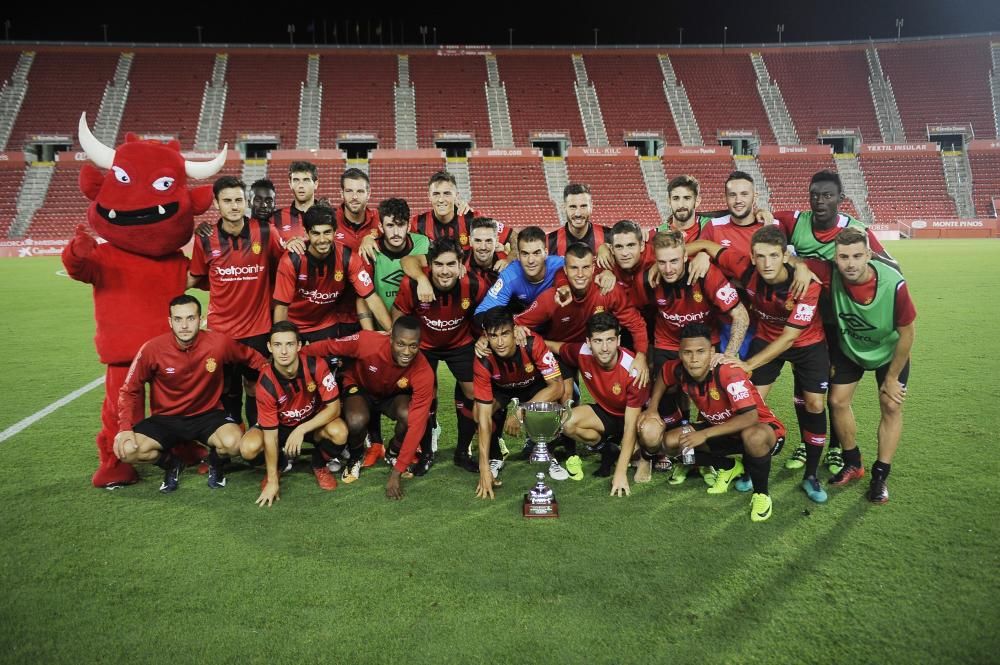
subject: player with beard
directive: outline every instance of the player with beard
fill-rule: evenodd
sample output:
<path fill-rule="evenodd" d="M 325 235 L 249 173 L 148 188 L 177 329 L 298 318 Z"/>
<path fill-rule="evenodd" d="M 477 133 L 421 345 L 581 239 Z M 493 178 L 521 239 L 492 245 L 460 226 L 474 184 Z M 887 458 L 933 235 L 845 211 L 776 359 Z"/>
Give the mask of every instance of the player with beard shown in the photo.
<path fill-rule="evenodd" d="M 360 251 L 363 239 L 376 239 L 380 232 L 380 220 L 377 209 L 367 207 L 370 195 L 370 182 L 367 174 L 356 168 L 349 168 L 342 173 L 340 180 L 342 203 L 336 210 L 337 229 L 335 239 L 338 244 L 345 245 L 356 251 Z"/>
<path fill-rule="evenodd" d="M 564 364 L 581 372 L 585 384 L 595 403 L 573 407 L 570 415 L 563 427 L 563 435 L 585 444 L 591 449 L 600 453 L 601 462 L 595 476 L 606 477 L 613 474 L 611 496 L 623 496 L 631 494 L 626 474 L 632 454 L 635 450 L 639 415 L 649 396 L 649 388 L 644 384 L 640 387 L 635 380 L 636 363 L 633 354 L 620 346 L 620 325 L 614 316 L 606 311 L 591 316 L 587 323 L 586 342 L 582 344 L 547 341 L 549 348 L 558 353 Z"/>
<path fill-rule="evenodd" d="M 483 315 L 483 324 L 491 354 L 475 360 L 474 367 L 475 417 L 478 427 L 479 465 L 480 476 L 476 491 L 477 497 L 494 499 L 493 488 L 502 485 L 498 475 L 504 466 L 500 437 L 501 432 L 516 436 L 520 434 L 521 428 L 516 413 L 506 411 L 508 404 L 515 398 L 521 403 L 559 401 L 562 391 L 558 362 L 541 337 L 532 333 L 523 344 L 516 344 L 514 330 L 515 324 L 509 311 L 504 308 L 494 308 Z"/>
<path fill-rule="evenodd" d="M 366 303 L 380 326 L 385 330 L 389 329 L 391 322 L 388 311 L 374 290 L 373 281 L 358 254 L 347 247 L 338 247 L 334 241 L 335 224 L 333 211 L 324 205 L 316 205 L 304 214 L 303 220 L 308 236 L 309 246 L 304 256 L 286 252 L 279 262 L 273 295 L 274 321 L 290 320 L 299 327 L 303 339 L 309 342 L 352 334 L 362 328 L 372 326 L 370 318 L 358 318 L 372 315 L 358 314 L 353 321 L 344 317 L 333 305 L 351 289 Z"/>
<path fill-rule="evenodd" d="M 856 228 L 865 233 L 868 239 L 868 246 L 875 259 L 899 271 L 901 267 L 888 253 L 871 230 L 861 221 L 838 211 L 844 200 L 843 188 L 839 175 L 831 171 L 819 171 L 812 177 L 809 187 L 810 210 L 806 211 L 784 211 L 775 213 L 774 218 L 785 233 L 797 256 L 789 260 L 797 268 L 791 290 L 792 297 L 801 297 L 816 276 L 799 259 L 819 259 L 833 262 L 836 251 L 835 238 L 845 228 Z M 829 446 L 824 462 L 831 473 L 839 473 L 843 468 L 844 462 L 838 434 L 831 421 Z M 825 295 L 820 302 L 831 360 L 835 357 L 838 338 L 836 322 L 831 318 L 832 309 Z M 789 468 L 801 468 L 805 461 L 806 450 L 800 445 L 785 464 Z M 802 411 L 801 390 L 796 388 L 795 408 Z"/>
<path fill-rule="evenodd" d="M 497 221 L 487 217 L 477 217 L 470 223 L 470 240 L 471 248 L 466 253 L 464 264 L 466 271 L 473 273 L 489 288 L 495 283 L 500 273 L 509 263 L 505 253 L 498 251 Z"/>
<path fill-rule="evenodd" d="M 389 446 L 390 475 L 386 487 L 386 497 L 392 499 L 402 499 L 401 477 L 418 448 L 427 424 L 427 419 L 434 392 L 434 374 L 420 350 L 421 323 L 413 317 L 403 315 L 393 323 L 390 335 L 369 331 L 362 331 L 349 337 L 310 344 L 304 351 L 305 355 L 322 357 L 333 356 L 356 359 L 345 372 L 342 380 L 343 412 L 347 427 L 351 464 L 343 469 L 342 480 L 349 484 L 359 479 L 365 439 L 370 418 L 385 415 L 396 422 L 395 435 Z"/>
<path fill-rule="evenodd" d="M 485 295 L 486 288 L 474 274 L 468 273 L 460 278 L 462 251 L 458 244 L 449 238 L 442 238 L 432 243 L 426 256 L 430 269 L 419 281 L 426 288 L 431 288 L 435 296 L 432 302 L 422 302 L 417 296 L 417 279 L 405 278 L 401 284 L 392 309 L 393 319 L 406 315 L 413 316 L 422 322 L 421 349 L 436 375 L 437 363 L 444 360 L 455 378 L 455 404 L 458 427 L 458 439 L 454 455 L 454 464 L 471 472 L 478 472 L 478 466 L 470 457 L 470 445 L 476 429 L 472 413 L 473 399 L 473 364 L 474 350 L 473 321 L 474 305 Z M 429 430 L 423 441 L 421 459 L 413 472 L 417 475 L 424 475 L 433 463 L 432 434 Z M 433 422 L 436 417 L 436 405 L 430 417 Z"/>
<path fill-rule="evenodd" d="M 283 245 L 293 238 L 305 238 L 306 233 L 303 224 L 303 215 L 316 203 L 315 194 L 318 183 L 318 168 L 309 161 L 293 161 L 289 167 L 289 186 L 293 196 L 293 202 L 289 207 L 276 209 L 272 216 L 272 222 Z"/>
<path fill-rule="evenodd" d="M 446 171 L 439 171 L 432 175 L 428 182 L 431 210 L 413 216 L 411 220 L 411 231 L 423 234 L 433 241 L 440 238 L 450 238 L 458 242 L 463 251 L 470 249 L 470 226 L 473 219 L 479 215 L 464 202 L 459 202 L 457 182 L 453 174 Z M 497 227 L 499 243 L 504 251 L 509 251 L 516 247 L 516 234 L 512 233 L 511 229 L 498 222 Z"/>
<path fill-rule="evenodd" d="M 755 231 L 766 223 L 774 223 L 770 220 L 762 221 L 757 218 L 757 194 L 752 176 L 742 171 L 733 171 L 727 178 L 725 185 L 728 213 L 710 220 L 702 231 L 700 239 L 710 241 L 727 248 L 731 248 L 745 256 L 750 256 L 750 239 Z"/>
<path fill-rule="evenodd" d="M 692 242 L 698 239 L 704 227 L 711 219 L 711 214 L 698 214 L 697 209 L 701 202 L 699 181 L 691 175 L 680 175 L 671 179 L 668 184 L 668 199 L 671 209 L 671 216 L 666 223 L 662 224 L 650 233 L 650 243 L 657 231 L 676 230 L 684 232 L 685 242 Z"/>
<path fill-rule="evenodd" d="M 391 309 L 400 285 L 405 277 L 400 263 L 403 258 L 410 255 L 419 256 L 425 255 L 430 244 L 426 236 L 409 231 L 410 210 L 407 202 L 399 197 L 383 200 L 378 206 L 381 228 L 381 235 L 375 240 L 378 250 L 374 255 L 373 266 L 376 290 L 387 309 Z"/>
<path fill-rule="evenodd" d="M 689 324 L 681 331 L 680 358 L 666 363 L 657 377 L 649 402 L 639 421 L 639 438 L 645 457 L 665 453 L 675 455 L 686 449 L 694 450 L 696 464 L 713 466 L 719 470 L 715 482 L 708 490 L 709 494 L 723 494 L 745 468 L 749 471 L 754 491 L 751 502 L 751 521 L 766 521 L 772 514 L 772 505 L 768 485 L 772 457 L 782 448 L 785 432 L 784 427 L 767 406 L 746 373 L 741 368 L 725 364 L 712 367 L 712 359 L 715 352 L 711 330 L 703 324 Z M 669 387 L 680 390 L 694 402 L 703 418 L 697 424 L 666 429 L 656 406 Z M 742 460 L 734 460 L 728 456 L 742 452 Z"/>
<path fill-rule="evenodd" d="M 596 227 L 590 222 L 593 210 L 591 193 L 588 184 L 570 183 L 564 187 L 564 209 L 566 224 L 548 234 L 548 251 L 550 255 L 564 256 L 569 246 L 577 242 L 584 243 L 595 252 L 609 241 L 611 228 L 605 227 Z"/>
<path fill-rule="evenodd" d="M 247 460 L 257 460 L 263 451 L 266 474 L 257 504 L 270 506 L 279 496 L 280 487 L 279 470 L 285 469 L 285 459 L 298 457 L 303 442 L 313 443 L 312 468 L 320 488 L 327 491 L 335 489 L 338 483 L 326 466 L 326 458 L 338 458 L 347 440 L 347 428 L 340 416 L 341 407 L 337 383 L 326 362 L 314 356 L 301 356 L 302 344 L 296 326 L 284 320 L 272 325 L 266 347 L 271 356 L 271 365 L 261 374 L 257 396 L 260 418 L 244 435 L 240 444 L 240 455 Z"/>

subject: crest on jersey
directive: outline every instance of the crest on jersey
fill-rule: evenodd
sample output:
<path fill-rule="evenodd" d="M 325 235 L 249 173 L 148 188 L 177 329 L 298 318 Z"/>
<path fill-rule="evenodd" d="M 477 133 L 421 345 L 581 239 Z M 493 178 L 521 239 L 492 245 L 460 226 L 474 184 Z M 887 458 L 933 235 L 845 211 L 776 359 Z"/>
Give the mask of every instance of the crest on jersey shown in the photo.
<path fill-rule="evenodd" d="M 710 387 L 709 392 L 710 398 L 713 400 L 720 400 L 721 396 L 720 392 L 714 387 Z"/>
<path fill-rule="evenodd" d="M 603 306 L 599 305 L 594 309 L 594 314 L 596 315 L 597 314 L 602 313 L 606 310 Z"/>
<path fill-rule="evenodd" d="M 787 299 L 785 303 L 785 309 L 788 311 L 792 311 L 795 305 L 794 301 L 791 299 Z"/>
<path fill-rule="evenodd" d="M 524 367 L 526 373 L 532 373 L 535 369 L 533 364 L 529 362 Z"/>
<path fill-rule="evenodd" d="M 261 244 L 258 242 L 254 242 L 251 247 L 253 254 L 258 255 L 261 253 L 262 249 Z"/>
<path fill-rule="evenodd" d="M 700 290 L 696 289 L 693 291 L 693 295 L 692 297 L 695 302 L 701 303 L 703 300 L 703 296 Z"/>
<path fill-rule="evenodd" d="M 464 234 L 459 235 L 459 244 L 463 246 L 467 245 L 469 241 L 468 235 Z"/>
<path fill-rule="evenodd" d="M 315 383 L 313 382 L 309 382 L 306 387 L 307 391 L 311 393 L 315 391 L 317 387 Z"/>
<path fill-rule="evenodd" d="M 463 310 L 467 310 L 471 305 L 471 300 L 468 298 L 463 298 L 461 302 L 461 307 Z"/>
<path fill-rule="evenodd" d="M 397 381 L 397 385 L 400 389 L 404 389 L 408 387 L 409 383 L 409 382 L 407 377 L 402 377 Z"/>
<path fill-rule="evenodd" d="M 342 281 L 344 276 L 344 275 L 343 271 L 339 270 L 337 270 L 334 275 L 335 282 L 336 281 Z"/>
<path fill-rule="evenodd" d="M 217 363 L 215 359 L 211 357 L 206 359 L 205 368 L 209 373 L 213 373 L 217 368 Z"/>
<path fill-rule="evenodd" d="M 615 383 L 612 387 L 612 391 L 615 395 L 619 395 L 622 391 L 622 387 L 619 383 Z"/>
<path fill-rule="evenodd" d="M 355 385 L 353 385 L 348 388 L 347 392 L 351 395 L 356 394 L 360 391 L 359 387 Z"/>

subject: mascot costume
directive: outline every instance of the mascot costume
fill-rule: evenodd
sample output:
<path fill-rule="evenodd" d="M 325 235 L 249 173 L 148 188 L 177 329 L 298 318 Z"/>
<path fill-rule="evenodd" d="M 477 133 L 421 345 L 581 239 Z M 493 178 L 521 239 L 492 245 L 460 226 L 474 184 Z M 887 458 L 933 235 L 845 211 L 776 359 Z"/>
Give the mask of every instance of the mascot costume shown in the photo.
<path fill-rule="evenodd" d="M 125 143 L 115 150 L 102 144 L 90 133 L 84 113 L 79 122 L 79 142 L 90 161 L 108 172 L 104 173 L 89 164 L 82 166 L 79 179 L 80 189 L 91 202 L 86 216 L 92 231 L 108 242 L 99 245 L 82 224 L 62 254 L 62 261 L 70 277 L 92 285 L 96 324 L 95 344 L 101 361 L 106 367 L 105 396 L 102 412 L 102 428 L 96 439 L 100 464 L 92 478 L 93 486 L 112 488 L 137 482 L 138 477 L 133 466 L 120 462 L 113 453 L 113 442 L 118 430 L 117 398 L 133 358 L 142 344 L 153 337 L 168 331 L 168 302 L 185 291 L 188 260 L 180 250 L 192 237 L 194 216 L 206 211 L 212 203 L 212 186 L 187 187 L 187 179 L 207 179 L 224 167 L 227 146 L 210 162 L 185 161 L 178 142 L 147 141 L 128 133 Z M 144 414 L 134 415 L 136 423 Z"/>

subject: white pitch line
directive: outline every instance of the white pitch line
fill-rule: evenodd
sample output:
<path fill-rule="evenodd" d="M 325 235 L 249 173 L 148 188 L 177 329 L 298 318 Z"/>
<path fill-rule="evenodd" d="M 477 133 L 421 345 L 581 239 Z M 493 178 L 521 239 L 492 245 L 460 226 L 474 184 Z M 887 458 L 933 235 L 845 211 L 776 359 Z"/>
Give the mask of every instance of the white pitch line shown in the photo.
<path fill-rule="evenodd" d="M 105 377 L 102 376 L 63 397 L 35 413 L 29 416 L 0 432 L 0 443 L 12 437 L 19 433 L 31 425 L 100 385 L 105 382 Z"/>

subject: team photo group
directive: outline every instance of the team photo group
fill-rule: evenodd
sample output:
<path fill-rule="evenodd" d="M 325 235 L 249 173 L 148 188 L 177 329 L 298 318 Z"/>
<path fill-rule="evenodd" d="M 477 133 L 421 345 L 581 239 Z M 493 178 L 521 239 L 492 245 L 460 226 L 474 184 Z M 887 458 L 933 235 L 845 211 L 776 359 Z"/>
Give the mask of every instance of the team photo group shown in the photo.
<path fill-rule="evenodd" d="M 586 183 L 570 183 L 563 192 L 564 225 L 550 218 L 516 230 L 460 197 L 455 177 L 446 170 L 427 175 L 429 203 L 380 196 L 376 206 L 366 171 L 349 167 L 335 184 L 321 183 L 316 165 L 299 160 L 289 166 L 287 183 L 219 176 L 211 187 L 219 221 L 196 226 L 184 293 L 177 293 L 164 312 L 170 331 L 144 342 L 124 376 L 115 401 L 109 391 L 102 416 L 113 453 L 102 457 L 101 468 L 152 463 L 163 470 L 161 493 L 175 492 L 186 469 L 200 470 L 213 490 L 226 487 L 226 465 L 237 458 L 263 472 L 257 504 L 271 507 L 297 461 L 308 461 L 319 492 L 362 480 L 372 466 L 389 465 L 386 498 L 403 498 L 403 482 L 433 482 L 433 467 L 445 454 L 469 473 L 469 496 L 491 499 L 501 492 L 504 465 L 529 463 L 533 446 L 519 417 L 532 402 L 564 406 L 559 436 L 548 442 L 547 476 L 556 481 L 610 478 L 610 496 L 628 496 L 634 483 L 677 485 L 698 477 L 710 493 L 746 492 L 752 521 L 765 521 L 773 514 L 769 483 L 773 459 L 787 446 L 783 467 L 801 470 L 802 502 L 825 503 L 828 490 L 866 478 L 865 496 L 873 503 L 887 503 L 890 467 L 901 436 L 916 312 L 900 267 L 863 223 L 839 210 L 845 198 L 838 174 L 822 170 L 813 176 L 798 211 L 769 211 L 758 205 L 753 178 L 736 170 L 723 182 L 703 183 L 682 174 L 669 181 L 670 220 L 650 228 L 627 218 L 605 227 L 590 221 L 599 206 Z M 866 373 L 875 376 L 880 413 L 876 432 L 858 432 L 851 403 Z M 82 227 L 63 255 L 71 277 L 97 243 Z M 794 383 L 793 405 L 768 405 L 768 394 L 787 363 Z M 724 189 L 727 210 L 700 211 L 702 187 Z M 437 368 L 443 362 L 454 377 L 454 392 L 439 390 Z M 444 407 L 454 402 L 456 436 L 442 434 Z M 113 481 L 93 484 L 113 488 L 136 481 L 136 474 L 106 473 Z M 205 311 L 196 295 L 208 291 Z"/>

